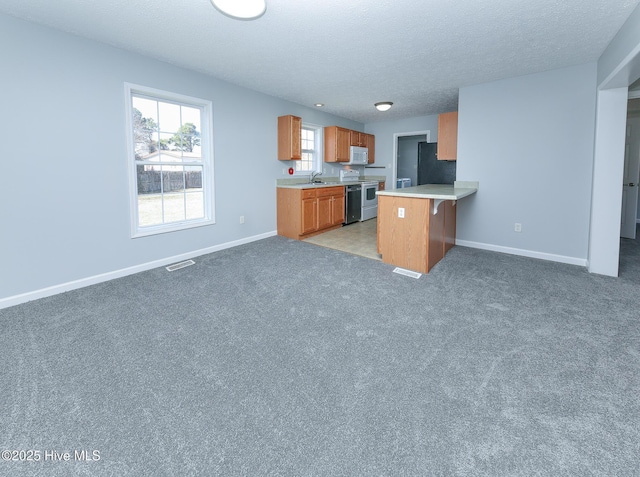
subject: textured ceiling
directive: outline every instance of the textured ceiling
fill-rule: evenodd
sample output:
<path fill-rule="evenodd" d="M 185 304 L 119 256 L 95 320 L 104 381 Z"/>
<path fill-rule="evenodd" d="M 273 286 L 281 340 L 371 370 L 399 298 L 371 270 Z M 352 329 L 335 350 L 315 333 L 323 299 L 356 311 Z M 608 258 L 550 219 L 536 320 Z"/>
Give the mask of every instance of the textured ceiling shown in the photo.
<path fill-rule="evenodd" d="M 67 0 L 0 0 L 0 12 L 46 25 L 195 70 L 268 94 L 308 106 L 322 101 L 327 112 L 366 123 L 457 110 L 458 87 L 467 85 L 596 61 L 640 0 L 316 0 L 269 0 L 266 14 L 255 22 L 235 21 L 221 14 L 206 0 L 113 0 L 107 1 Z M 386 113 L 377 112 L 372 104 L 379 101 L 394 101 L 394 107 Z"/>

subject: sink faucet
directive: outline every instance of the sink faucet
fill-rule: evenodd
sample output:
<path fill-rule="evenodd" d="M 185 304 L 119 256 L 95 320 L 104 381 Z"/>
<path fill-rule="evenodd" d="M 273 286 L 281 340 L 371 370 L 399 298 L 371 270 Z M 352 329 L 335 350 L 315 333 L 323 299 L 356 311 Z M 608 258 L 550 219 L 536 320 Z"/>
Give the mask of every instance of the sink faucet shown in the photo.
<path fill-rule="evenodd" d="M 321 172 L 312 172 L 310 176 L 309 183 L 313 183 L 315 178 L 323 173 Z"/>

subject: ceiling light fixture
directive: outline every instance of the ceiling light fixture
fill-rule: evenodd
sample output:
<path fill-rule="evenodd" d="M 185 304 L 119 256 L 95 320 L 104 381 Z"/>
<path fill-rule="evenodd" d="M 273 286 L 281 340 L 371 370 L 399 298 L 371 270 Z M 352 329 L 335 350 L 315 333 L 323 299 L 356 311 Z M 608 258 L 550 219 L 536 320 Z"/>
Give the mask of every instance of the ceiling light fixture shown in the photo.
<path fill-rule="evenodd" d="M 315 103 L 314 106 L 317 107 L 322 107 L 325 105 L 322 103 Z"/>
<path fill-rule="evenodd" d="M 386 111 L 390 109 L 393 104 L 392 102 L 379 102 L 374 105 L 379 111 Z"/>
<path fill-rule="evenodd" d="M 232 18 L 242 20 L 253 20 L 262 16 L 266 10 L 266 0 L 210 0 L 214 7 L 224 14 Z"/>

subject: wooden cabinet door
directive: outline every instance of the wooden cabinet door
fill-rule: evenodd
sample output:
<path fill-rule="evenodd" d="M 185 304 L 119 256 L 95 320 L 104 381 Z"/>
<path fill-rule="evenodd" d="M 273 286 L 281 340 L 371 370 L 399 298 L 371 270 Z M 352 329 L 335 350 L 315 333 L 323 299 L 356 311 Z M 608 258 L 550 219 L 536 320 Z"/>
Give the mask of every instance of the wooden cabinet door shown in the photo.
<path fill-rule="evenodd" d="M 368 163 L 370 164 L 375 162 L 375 136 L 370 134 L 366 134 L 366 146 L 368 149 Z"/>
<path fill-rule="evenodd" d="M 457 160 L 457 142 L 458 120 L 458 112 L 442 113 L 438 117 L 438 131 L 437 156 L 437 160 Z"/>
<path fill-rule="evenodd" d="M 345 196 L 346 195 L 342 194 L 332 196 L 332 225 L 337 225 L 345 223 Z"/>
<path fill-rule="evenodd" d="M 366 147 L 367 145 L 367 141 L 366 134 L 358 131 L 351 130 L 350 133 L 350 144 L 351 146 L 355 146 Z"/>
<path fill-rule="evenodd" d="M 346 129 L 342 128 L 337 128 L 337 162 L 348 162 L 350 158 L 350 131 Z"/>
<path fill-rule="evenodd" d="M 301 216 L 301 234 L 309 233 L 317 230 L 318 228 L 317 200 L 314 196 L 314 198 L 310 198 L 302 199 Z"/>
<path fill-rule="evenodd" d="M 349 162 L 350 132 L 348 129 L 342 128 L 335 126 L 324 127 L 324 145 L 325 143 L 324 158 L 324 162 Z"/>
<path fill-rule="evenodd" d="M 278 117 L 278 160 L 300 160 L 302 156 L 301 131 L 302 127 L 302 121 L 300 117 L 289 115 Z"/>
<path fill-rule="evenodd" d="M 333 225 L 332 220 L 332 196 L 325 196 L 317 198 L 318 220 L 318 230 L 323 230 L 321 229 L 327 228 Z"/>

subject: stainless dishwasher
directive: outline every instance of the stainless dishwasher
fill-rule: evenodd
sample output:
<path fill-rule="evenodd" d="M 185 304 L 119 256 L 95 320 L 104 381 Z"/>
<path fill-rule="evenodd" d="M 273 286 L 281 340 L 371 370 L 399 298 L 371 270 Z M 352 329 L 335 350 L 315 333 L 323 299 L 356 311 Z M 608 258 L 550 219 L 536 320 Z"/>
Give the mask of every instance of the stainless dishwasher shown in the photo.
<path fill-rule="evenodd" d="M 346 215 L 345 213 L 346 219 L 345 224 L 350 224 L 361 220 L 362 206 L 362 184 L 346 185 Z"/>

